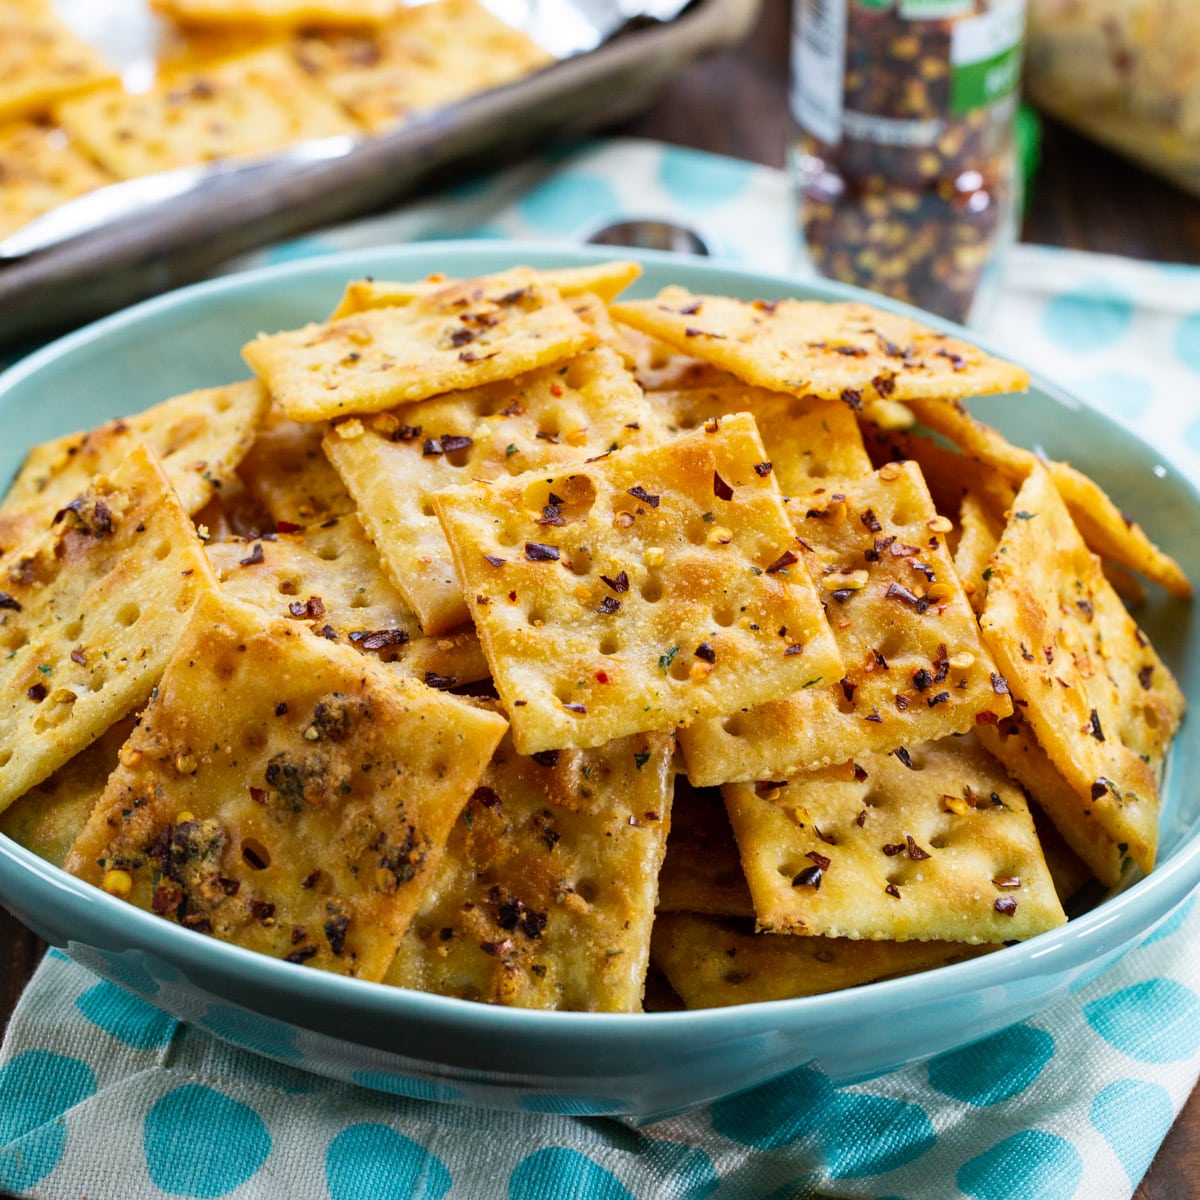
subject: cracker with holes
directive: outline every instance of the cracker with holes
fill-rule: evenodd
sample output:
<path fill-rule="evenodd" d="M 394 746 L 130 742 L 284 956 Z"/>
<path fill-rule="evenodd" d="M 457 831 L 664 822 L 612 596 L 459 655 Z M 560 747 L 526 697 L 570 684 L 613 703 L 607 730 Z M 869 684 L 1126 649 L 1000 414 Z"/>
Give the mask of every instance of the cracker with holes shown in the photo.
<path fill-rule="evenodd" d="M 615 260 L 584 266 L 540 269 L 535 272 L 541 283 L 557 290 L 564 300 L 591 294 L 607 304 L 642 274 L 641 264 L 627 260 Z M 342 297 L 329 319 L 334 320 L 373 308 L 404 306 L 460 281 L 441 276 L 435 276 L 419 281 L 387 281 L 370 279 L 356 280 L 348 283 Z"/>
<path fill-rule="evenodd" d="M 1089 847 L 1098 836 L 1108 838 L 1144 872 L 1153 867 L 1157 841 L 1159 771 L 1184 710 L 1184 698 L 1170 672 L 1127 612 L 1073 523 L 1048 471 L 1036 465 L 1017 495 L 1003 538 L 991 560 L 987 599 L 980 623 L 987 643 L 1002 666 L 1035 739 L 1075 793 L 1076 805 L 1065 810 L 1047 805 L 1047 812 L 1073 847 L 1100 875 L 1106 864 L 1089 859 Z"/>
<path fill-rule="evenodd" d="M 923 943 L 857 940 L 849 938 L 781 936 L 755 933 L 748 923 L 689 913 L 660 913 L 656 920 L 651 943 L 653 959 L 690 1010 L 822 994 L 939 967 L 987 952 L 991 947 L 971 947 L 959 943 L 932 941 Z"/>
<path fill-rule="evenodd" d="M 370 980 L 382 979 L 454 823 L 507 727 L 502 717 L 399 676 L 346 647 L 310 637 L 292 624 L 230 599 L 208 596 L 199 603 L 162 680 L 66 863 L 69 872 L 187 928 L 288 961 Z"/>
<path fill-rule="evenodd" d="M 314 527 L 260 538 L 208 543 L 206 550 L 225 593 L 288 620 L 326 640 L 343 642 L 380 661 L 395 663 L 402 672 L 443 690 L 486 678 L 490 672 L 474 630 L 469 624 L 438 636 L 424 636 L 415 615 L 381 569 L 378 553 L 365 534 L 356 515 L 349 514 Z"/>
<path fill-rule="evenodd" d="M 803 560 L 806 552 L 793 533 L 751 416 L 738 413 L 659 446 L 626 449 L 590 463 L 465 485 L 433 496 L 520 752 L 526 753 L 569 746 L 589 746 L 650 729 L 668 729 L 790 693 L 815 680 L 841 678 L 842 663 Z"/>
<path fill-rule="evenodd" d="M 742 383 L 737 377 L 689 354 L 683 353 L 668 343 L 652 337 L 629 325 L 614 320 L 619 339 L 617 347 L 647 392 L 735 387 Z"/>
<path fill-rule="evenodd" d="M 524 372 L 568 358 L 598 343 L 596 335 L 559 296 L 528 268 L 517 268 L 499 275 L 449 285 L 403 306 L 366 310 L 333 322 L 262 336 L 243 347 L 243 356 L 290 418 L 306 421 L 377 412 L 451 391 L 512 378 Z"/>
<path fill-rule="evenodd" d="M 127 179 L 167 170 L 234 157 L 260 155 L 305 140 L 355 134 L 359 130 L 333 98 L 315 84 L 282 45 L 270 47 L 163 79 L 150 91 L 134 95 L 118 87 L 99 89 L 57 105 L 54 116 L 81 148 L 115 176 Z"/>
<path fill-rule="evenodd" d="M 1022 390 L 1029 384 L 1027 372 L 906 317 L 856 302 L 831 303 L 799 300 L 749 301 L 717 296 L 697 296 L 680 287 L 669 287 L 652 300 L 620 302 L 612 306 L 613 317 L 760 388 L 843 401 L 856 410 L 866 401 L 889 399 L 906 402 L 913 397 L 956 397 Z"/>
<path fill-rule="evenodd" d="M 153 454 L 139 445 L 112 475 L 96 477 L 87 491 L 63 509 L 49 530 L 9 553 L 0 564 L 0 811 L 37 785 L 147 699 L 172 652 L 197 598 L 218 586 L 193 527 Z"/>
<path fill-rule="evenodd" d="M 384 982 L 468 999 L 527 1008 L 628 1012 L 641 1010 L 659 869 L 662 862 L 671 807 L 671 746 L 668 734 L 641 734 L 596 749 L 527 758 L 517 755 L 509 740 L 502 745 L 452 833 L 445 854 Z"/>
<path fill-rule="evenodd" d="M 635 382 L 615 352 L 601 346 L 564 363 L 535 369 L 516 378 L 427 400 L 361 421 L 338 422 L 325 442 L 326 452 L 358 504 L 365 527 L 377 545 L 386 568 L 428 632 L 435 633 L 460 625 L 470 615 L 446 540 L 431 506 L 434 492 L 474 479 L 495 479 L 542 467 L 557 468 L 627 446 L 655 441 L 659 427 Z"/>
<path fill-rule="evenodd" d="M 882 752 L 970 730 L 980 718 L 994 720 L 1012 711 L 1007 686 L 980 637 L 976 621 L 945 544 L 951 521 L 937 514 L 915 463 L 888 464 L 872 475 L 837 491 L 823 490 L 789 506 L 797 533 L 816 558 L 814 575 L 845 665 L 844 675 L 752 709 L 701 722 L 679 732 L 690 779 L 699 786 L 731 781 L 776 780 L 838 762 L 867 751 Z"/>
<path fill-rule="evenodd" d="M 26 532 L 45 528 L 56 513 L 82 493 L 95 475 L 113 473 L 134 447 L 145 444 L 154 451 L 187 512 L 196 513 L 234 476 L 234 471 L 251 444 L 267 404 L 267 396 L 256 380 L 202 390 L 175 397 L 134 416 L 116 418 L 88 432 L 73 433 L 31 448 L 0 507 L 0 552 L 11 548 Z"/>
<path fill-rule="evenodd" d="M 329 427 L 327 422 L 298 422 L 291 419 L 276 405 L 270 405 L 258 430 L 253 443 L 242 460 L 238 473 L 248 492 L 276 523 L 285 526 L 310 526 L 353 511 L 355 505 L 336 471 L 325 456 L 322 441 Z"/>
<path fill-rule="evenodd" d="M 816 774 L 770 785 L 730 784 L 723 791 L 762 931 L 875 939 L 997 943 L 1030 937 L 1065 922 L 1023 792 L 1010 781 L 1000 765 L 970 735 L 856 758 L 851 772 Z"/>

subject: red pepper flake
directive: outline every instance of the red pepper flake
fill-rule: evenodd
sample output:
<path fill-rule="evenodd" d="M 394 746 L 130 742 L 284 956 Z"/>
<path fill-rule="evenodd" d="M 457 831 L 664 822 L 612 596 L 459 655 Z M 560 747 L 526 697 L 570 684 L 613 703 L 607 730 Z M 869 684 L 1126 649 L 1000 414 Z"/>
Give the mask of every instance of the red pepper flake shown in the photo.
<path fill-rule="evenodd" d="M 804 648 L 802 643 L 790 643 L 784 648 L 784 656 L 794 656 L 802 653 Z"/>
<path fill-rule="evenodd" d="M 288 711 L 288 704 L 285 702 L 281 702 L 276 705 L 275 714 L 278 717 L 285 715 Z"/>
<path fill-rule="evenodd" d="M 346 915 L 339 915 L 325 922 L 324 927 L 324 932 L 332 953 L 339 957 L 344 954 L 346 937 L 350 918 Z"/>
<path fill-rule="evenodd" d="M 558 561 L 560 557 L 559 549 L 552 545 L 527 541 L 525 545 L 525 556 L 528 561 L 541 562 Z"/>
<path fill-rule="evenodd" d="M 595 672 L 594 677 L 600 684 L 608 684 L 610 681 L 608 674 L 603 670 L 599 670 Z"/>
<path fill-rule="evenodd" d="M 939 704 L 950 701 L 950 693 L 947 691 L 942 691 L 927 699 L 927 706 L 931 708 L 935 707 Z"/>
<path fill-rule="evenodd" d="M 951 364 L 954 371 L 958 372 L 966 369 L 967 363 L 965 358 L 961 355 L 947 350 L 943 348 L 940 348 L 934 352 L 936 356 L 942 357 L 948 360 Z"/>
<path fill-rule="evenodd" d="M 448 454 L 470 448 L 473 444 L 473 439 L 468 436 L 452 435 L 446 434 L 440 439 L 443 452 Z"/>
<path fill-rule="evenodd" d="M 29 699 L 36 703 L 42 702 L 48 694 L 46 686 L 43 683 L 39 682 L 27 689 L 26 694 Z"/>
<path fill-rule="evenodd" d="M 789 549 L 785 551 L 765 569 L 765 573 L 769 575 L 774 574 L 794 564 L 798 561 L 798 557 L 795 552 Z"/>
<path fill-rule="evenodd" d="M 531 757 L 535 762 L 544 767 L 555 767 L 560 759 L 561 750 L 547 750 L 532 754 Z"/>
<path fill-rule="evenodd" d="M 922 692 L 926 690 L 933 682 L 933 676 L 928 670 L 921 668 L 912 674 L 912 681 L 917 691 Z"/>
<path fill-rule="evenodd" d="M 407 644 L 410 639 L 406 630 L 396 628 L 371 631 L 354 631 L 349 634 L 350 641 L 362 650 L 373 651 L 387 647 Z"/>
<path fill-rule="evenodd" d="M 847 357 L 854 357 L 858 358 L 867 356 L 867 352 L 863 347 L 848 345 L 839 345 L 832 348 L 835 353 Z"/>
<path fill-rule="evenodd" d="M 890 752 L 907 768 L 911 770 L 916 770 L 911 758 L 909 751 L 905 747 L 901 746 Z"/>
<path fill-rule="evenodd" d="M 311 944 L 296 948 L 284 956 L 284 961 L 295 964 L 301 964 L 315 956 L 318 952 L 318 948 Z"/>
<path fill-rule="evenodd" d="M 621 601 L 613 597 L 606 596 L 600 602 L 596 610 L 601 615 L 612 615 L 619 611 L 621 607 Z"/>
<path fill-rule="evenodd" d="M 391 436 L 392 442 L 410 442 L 416 440 L 422 434 L 422 426 L 418 425 L 401 425 Z"/>
<path fill-rule="evenodd" d="M 703 427 L 706 433 L 713 434 L 717 433 L 720 428 L 720 417 L 710 417 L 705 423 Z"/>
<path fill-rule="evenodd" d="M 71 650 L 69 658 L 78 665 L 83 666 L 87 666 L 87 660 L 86 655 L 82 648 L 78 647 Z"/>
<path fill-rule="evenodd" d="M 867 715 L 864 719 L 869 722 L 878 723 L 882 723 L 883 719 L 878 712 L 873 712 Z"/>
<path fill-rule="evenodd" d="M 713 648 L 711 642 L 701 642 L 693 652 L 697 658 L 701 658 L 707 663 L 715 663 L 717 660 L 717 653 Z"/>
<path fill-rule="evenodd" d="M 880 374 L 871 379 L 871 384 L 881 398 L 885 398 L 891 395 L 895 390 L 895 376 Z"/>
<path fill-rule="evenodd" d="M 1003 695 L 1010 694 L 1007 680 L 1000 674 L 993 672 L 990 677 L 993 690 L 995 694 Z"/>
<path fill-rule="evenodd" d="M 992 882 L 996 887 L 1004 889 L 1010 889 L 1019 888 L 1021 885 L 1020 877 L 1013 875 L 1008 876 L 1000 876 L 993 879 Z"/>
<path fill-rule="evenodd" d="M 855 824 L 860 828 L 864 827 L 867 817 L 867 813 L 866 809 L 861 809 L 855 819 Z"/>
<path fill-rule="evenodd" d="M 319 882 L 321 878 L 321 872 L 318 868 L 308 875 L 301 883 L 301 888 L 305 890 L 309 890 L 315 887 Z"/>
<path fill-rule="evenodd" d="M 447 690 L 456 686 L 458 681 L 456 676 L 441 675 L 432 671 L 426 671 L 424 677 L 424 681 L 426 685 L 432 688 L 440 690 Z"/>
<path fill-rule="evenodd" d="M 486 562 L 493 567 L 499 567 L 505 564 L 507 560 L 501 556 L 485 553 L 483 556 Z"/>
<path fill-rule="evenodd" d="M 249 906 L 252 916 L 257 920 L 262 923 L 272 920 L 274 917 L 276 906 L 272 903 L 252 898 L 249 902 Z"/>
<path fill-rule="evenodd" d="M 457 348 L 468 344 L 476 338 L 477 332 L 460 326 L 452 331 L 449 339 L 452 346 Z"/>
<path fill-rule="evenodd" d="M 585 715 L 588 710 L 584 704 L 577 702 L 563 702 L 562 708 L 567 711 L 580 715 Z"/>
<path fill-rule="evenodd" d="M 321 596 L 311 595 L 306 602 L 291 602 L 287 608 L 291 616 L 298 619 L 317 619 L 327 612 Z"/>
<path fill-rule="evenodd" d="M 281 520 L 277 520 L 275 524 L 275 532 L 278 533 L 288 534 L 297 532 L 301 530 L 304 526 L 287 521 Z"/>
<path fill-rule="evenodd" d="M 907 853 L 910 860 L 917 861 L 925 860 L 931 857 L 930 853 L 918 845 L 911 835 L 906 834 L 906 839 Z"/>
<path fill-rule="evenodd" d="M 831 860 L 819 851 L 814 850 L 807 853 L 805 856 L 818 866 L 823 871 L 827 871 L 831 865 Z"/>
<path fill-rule="evenodd" d="M 719 500 L 733 500 L 733 489 L 723 480 L 718 472 L 714 470 L 713 475 L 713 494 Z"/>
<path fill-rule="evenodd" d="M 988 710 L 976 714 L 975 720 L 977 725 L 994 725 L 999 723 L 999 718 L 997 714 Z"/>
<path fill-rule="evenodd" d="M 899 711 L 906 711 L 909 705 L 909 699 L 904 693 L 895 693 L 895 702 L 896 706 Z"/>
<path fill-rule="evenodd" d="M 335 629 L 330 624 L 326 624 L 318 630 L 313 629 L 318 635 L 328 640 L 338 640 L 338 635 Z"/>
<path fill-rule="evenodd" d="M 422 454 L 426 457 L 435 457 L 443 454 L 443 447 L 441 441 L 436 438 L 426 438 L 423 444 Z"/>
<path fill-rule="evenodd" d="M 702 307 L 702 300 L 696 300 L 676 310 L 681 315 L 694 315 L 700 312 Z"/>
<path fill-rule="evenodd" d="M 1001 896 L 996 899 L 993 906 L 995 911 L 1002 915 L 1013 917 L 1017 909 L 1018 903 L 1016 898 L 1011 896 Z"/>
<path fill-rule="evenodd" d="M 878 533 L 882 531 L 882 526 L 872 509 L 870 507 L 860 515 L 860 521 L 869 532 L 874 533 Z"/>
<path fill-rule="evenodd" d="M 660 494 L 650 494 L 642 485 L 637 485 L 628 490 L 627 494 L 647 504 L 653 508 L 659 507 L 660 501 Z"/>
<path fill-rule="evenodd" d="M 264 561 L 264 552 L 262 542 L 256 542 L 253 547 L 250 555 L 239 560 L 239 565 L 246 566 L 259 564 Z"/>
<path fill-rule="evenodd" d="M 819 891 L 823 877 L 823 870 L 819 865 L 804 868 L 794 876 L 792 882 L 793 887 L 809 887 Z"/>
<path fill-rule="evenodd" d="M 542 516 L 538 518 L 536 523 L 542 526 L 564 526 L 566 522 L 561 513 L 561 509 L 559 505 L 554 503 L 549 503 L 543 507 Z"/>
<path fill-rule="evenodd" d="M 9 593 L 0 591 L 0 610 L 10 610 L 18 613 L 22 611 L 22 605 L 13 597 Z"/>
<path fill-rule="evenodd" d="M 918 597 L 906 588 L 892 580 L 885 594 L 885 598 L 894 598 L 898 599 L 914 608 L 919 614 L 923 614 L 929 606 L 929 600 L 925 597 Z"/>
<path fill-rule="evenodd" d="M 755 464 L 753 469 L 759 477 L 766 477 L 771 474 L 773 467 L 772 461 L 764 461 Z"/>
<path fill-rule="evenodd" d="M 561 398 L 563 394 L 563 388 L 559 383 L 555 382 L 551 384 L 550 389 L 551 395 L 557 398 Z"/>
<path fill-rule="evenodd" d="M 1092 737 L 1099 742 L 1103 743 L 1106 739 L 1102 730 L 1099 716 L 1096 709 L 1092 708 L 1090 712 L 1090 732 Z"/>
<path fill-rule="evenodd" d="M 629 587 L 629 579 L 626 571 L 622 570 L 614 579 L 604 575 L 600 575 L 601 581 L 618 594 L 622 594 L 628 591 Z"/>
<path fill-rule="evenodd" d="M 861 411 L 863 406 L 862 393 L 860 389 L 846 387 L 842 389 L 840 393 L 840 399 L 850 407 L 853 411 Z"/>
<path fill-rule="evenodd" d="M 1141 686 L 1144 690 L 1149 690 L 1151 686 L 1152 676 L 1154 669 L 1152 665 L 1146 665 L 1141 668 L 1138 673 L 1138 679 Z"/>
<path fill-rule="evenodd" d="M 266 789 L 250 785 L 249 789 L 250 797 L 254 803 L 265 806 L 267 802 L 268 794 Z"/>
<path fill-rule="evenodd" d="M 906 847 L 905 843 L 889 843 L 881 847 L 883 853 L 889 857 L 893 857 L 905 851 Z"/>
<path fill-rule="evenodd" d="M 217 876 L 217 883 L 226 896 L 236 896 L 240 890 L 241 885 L 241 881 L 235 878 L 223 877 Z"/>

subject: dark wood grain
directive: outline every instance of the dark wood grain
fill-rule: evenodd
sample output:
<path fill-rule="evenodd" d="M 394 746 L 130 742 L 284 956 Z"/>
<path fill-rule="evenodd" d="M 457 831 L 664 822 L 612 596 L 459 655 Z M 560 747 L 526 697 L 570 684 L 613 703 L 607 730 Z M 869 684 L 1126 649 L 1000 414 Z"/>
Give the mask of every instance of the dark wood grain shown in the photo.
<path fill-rule="evenodd" d="M 1089 143 L 1057 123 L 1047 121 L 1039 169 L 1030 191 L 1023 237 L 1029 241 L 1150 259 L 1200 264 L 1200 201 Z M 776 166 L 783 164 L 789 125 L 787 103 L 788 9 L 784 0 L 765 0 L 763 14 L 745 44 L 683 73 L 645 114 L 613 131 L 729 154 Z M 1182 1112 L 1134 1200 L 1181 1200 L 1196 1194 L 1200 1171 L 1200 1094 L 1196 1093 Z M 6 1025 L 20 992 L 44 949 L 43 943 L 0 909 L 0 1027 Z"/>

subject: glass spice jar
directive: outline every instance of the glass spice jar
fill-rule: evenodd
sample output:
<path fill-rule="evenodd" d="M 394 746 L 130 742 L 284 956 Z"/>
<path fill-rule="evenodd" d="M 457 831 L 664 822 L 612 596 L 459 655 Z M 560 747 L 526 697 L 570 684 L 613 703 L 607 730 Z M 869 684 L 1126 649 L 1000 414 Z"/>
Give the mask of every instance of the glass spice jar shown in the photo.
<path fill-rule="evenodd" d="M 1014 238 L 1018 188 L 1013 131 L 1026 0 L 794 0 L 792 109 L 797 131 L 791 155 L 805 254 L 816 273 L 892 296 L 960 322 L 977 319 L 988 304 L 1004 251 Z"/>

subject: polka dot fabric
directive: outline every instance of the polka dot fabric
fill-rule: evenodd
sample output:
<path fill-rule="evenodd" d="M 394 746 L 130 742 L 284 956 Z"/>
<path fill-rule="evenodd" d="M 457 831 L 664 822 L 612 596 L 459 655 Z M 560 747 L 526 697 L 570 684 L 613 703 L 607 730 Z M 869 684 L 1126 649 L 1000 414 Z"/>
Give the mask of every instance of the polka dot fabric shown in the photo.
<path fill-rule="evenodd" d="M 1079 984 L 1059 1005 L 970 1046 L 855 1086 L 838 1087 L 814 1064 L 711 1107 L 639 1129 L 596 1116 L 577 1098 L 529 1094 L 512 1114 L 472 1109 L 469 1084 L 459 1089 L 363 1068 L 341 1084 L 305 1072 L 305 1035 L 231 1007 L 198 1009 L 181 1025 L 152 1006 L 158 987 L 128 954 L 106 964 L 121 988 L 52 950 L 27 989 L 0 1050 L 0 1190 L 39 1200 L 160 1200 L 164 1198 L 450 1200 L 802 1200 L 840 1197 L 888 1200 L 1128 1200 L 1200 1073 L 1200 909 L 1189 901 L 1113 968 Z M 656 215 L 697 225 L 720 255 L 766 270 L 780 270 L 793 237 L 788 183 L 780 172 L 652 143 L 620 140 L 558 153 L 405 209 L 273 247 L 228 268 L 307 257 L 337 249 L 437 237 L 488 236 L 572 242 L 619 216 Z M 1155 443 L 1170 444 L 1176 462 L 1200 470 L 1200 271 L 1022 246 L 1010 258 L 1006 286 L 983 332 Z"/>

